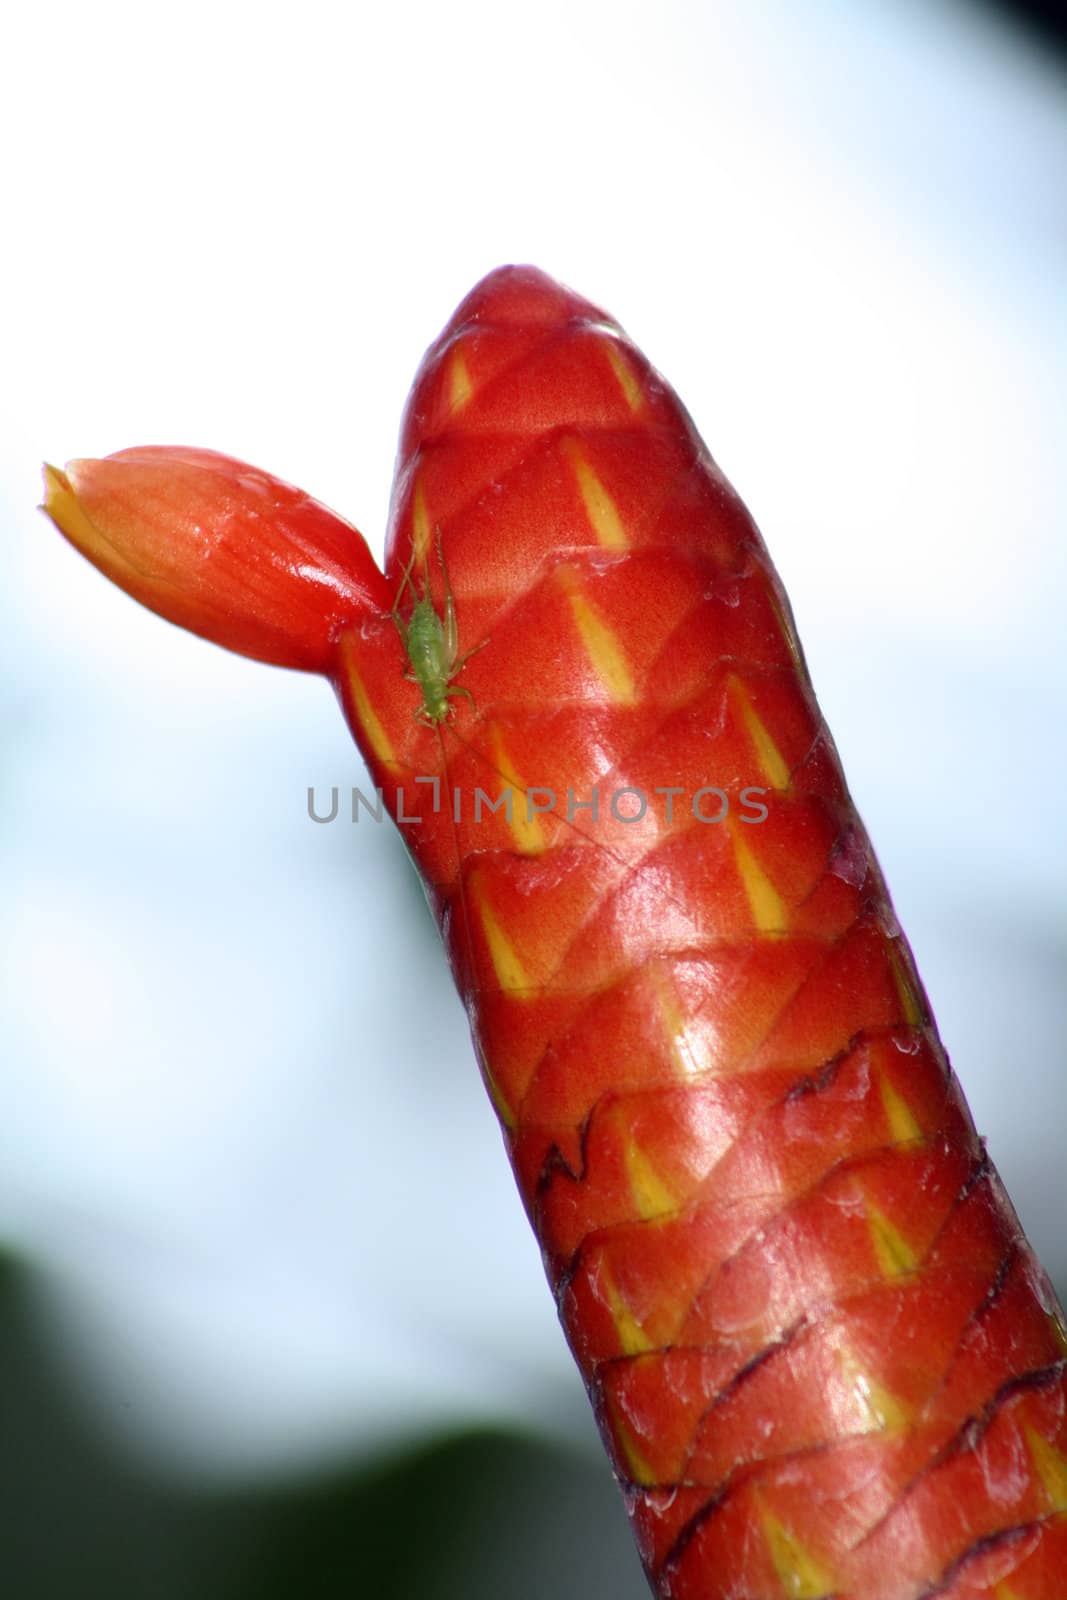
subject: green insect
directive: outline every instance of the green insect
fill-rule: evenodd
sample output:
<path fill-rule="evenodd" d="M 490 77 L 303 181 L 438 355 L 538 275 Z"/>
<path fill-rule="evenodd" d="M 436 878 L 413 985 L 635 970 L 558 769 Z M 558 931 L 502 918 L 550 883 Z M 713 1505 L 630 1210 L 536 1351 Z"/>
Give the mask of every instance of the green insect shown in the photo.
<path fill-rule="evenodd" d="M 411 575 L 417 554 L 414 549 L 403 573 L 391 614 L 400 635 L 409 665 L 404 677 L 420 686 L 423 698 L 415 714 L 415 718 L 429 726 L 441 725 L 453 712 L 448 699 L 462 695 L 474 702 L 470 690 L 453 682 L 468 659 L 489 641 L 484 639 L 463 655 L 458 655 L 458 635 L 454 600 L 441 547 L 441 535 L 438 527 L 435 542 L 443 579 L 445 602 L 443 619 L 438 613 L 431 595 L 428 575 L 424 575 L 421 598 Z M 412 609 L 406 624 L 400 611 L 406 588 L 411 590 Z"/>

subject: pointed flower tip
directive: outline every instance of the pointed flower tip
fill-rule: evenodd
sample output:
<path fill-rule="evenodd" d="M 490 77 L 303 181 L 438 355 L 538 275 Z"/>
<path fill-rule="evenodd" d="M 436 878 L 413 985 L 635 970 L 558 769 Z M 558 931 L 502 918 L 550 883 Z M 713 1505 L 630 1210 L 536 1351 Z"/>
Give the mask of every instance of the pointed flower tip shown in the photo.
<path fill-rule="evenodd" d="M 46 462 L 43 466 L 44 499 L 39 507 L 65 537 L 78 548 L 82 547 L 89 529 L 86 518 L 80 508 L 69 478 L 65 472 Z"/>
<path fill-rule="evenodd" d="M 60 526 L 54 511 L 63 495 L 70 491 L 70 485 L 65 473 L 46 461 L 41 469 L 44 486 L 44 500 L 39 508 L 48 515 Z"/>
<path fill-rule="evenodd" d="M 107 562 L 106 540 L 90 519 L 82 505 L 71 475 L 81 463 L 69 462 L 65 471 L 45 462 L 43 467 L 44 499 L 39 508 L 71 545 L 121 585 L 121 580 Z M 118 566 L 119 552 L 112 549 L 110 553 L 112 564 Z"/>
<path fill-rule="evenodd" d="M 339 632 L 389 607 L 385 582 L 357 530 L 305 494 L 255 468 L 212 452 L 158 447 L 126 451 L 101 460 L 86 459 L 44 468 L 44 511 L 72 545 L 124 591 L 170 621 L 237 652 L 278 665 L 323 672 L 330 669 Z"/>

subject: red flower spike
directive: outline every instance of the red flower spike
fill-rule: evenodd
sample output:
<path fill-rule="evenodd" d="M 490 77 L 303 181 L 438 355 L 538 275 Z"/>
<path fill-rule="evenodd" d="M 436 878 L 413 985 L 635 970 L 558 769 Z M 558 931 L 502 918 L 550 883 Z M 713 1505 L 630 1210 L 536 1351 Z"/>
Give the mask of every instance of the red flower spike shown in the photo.
<path fill-rule="evenodd" d="M 46 466 L 44 509 L 70 543 L 127 593 L 166 619 L 237 652 L 272 664 L 323 673 L 328 670 L 337 634 L 346 626 L 391 606 L 384 581 L 358 530 L 306 494 L 254 467 L 210 450 L 142 446 L 101 459 L 69 462 L 65 472 Z"/>
<path fill-rule="evenodd" d="M 757 531 L 668 386 L 603 312 L 531 268 L 502 268 L 473 289 L 422 363 L 404 416 L 383 580 L 354 530 L 293 490 L 226 459 L 199 452 L 135 451 L 50 476 L 47 509 L 73 543 L 140 600 L 233 649 L 330 674 L 370 768 L 395 810 L 431 895 L 526 1208 L 659 1600 L 1063 1600 L 1067 1552 L 1067 1337 L 1061 1312 L 974 1132 L 807 677 L 786 599 Z M 395 601 L 410 631 L 406 658 L 389 614 Z"/>

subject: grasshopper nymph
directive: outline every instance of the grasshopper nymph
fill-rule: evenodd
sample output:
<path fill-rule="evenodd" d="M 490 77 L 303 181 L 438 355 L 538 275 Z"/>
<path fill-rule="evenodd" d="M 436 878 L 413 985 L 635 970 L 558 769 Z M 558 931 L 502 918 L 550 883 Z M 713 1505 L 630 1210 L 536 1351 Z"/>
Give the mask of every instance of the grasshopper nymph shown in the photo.
<path fill-rule="evenodd" d="M 422 596 L 418 594 L 412 575 L 416 554 L 414 548 L 403 573 L 391 614 L 400 635 L 409 665 L 404 677 L 420 686 L 423 698 L 415 713 L 416 719 L 430 726 L 440 725 L 451 715 L 450 697 L 463 695 L 474 701 L 470 690 L 453 682 L 470 656 L 488 642 L 484 639 L 463 655 L 458 655 L 458 636 L 454 600 L 441 547 L 441 535 L 438 527 L 435 542 L 443 579 L 445 601 L 443 618 L 438 614 L 431 595 L 428 575 L 424 575 Z M 406 625 L 399 610 L 406 590 L 410 588 L 413 602 Z"/>

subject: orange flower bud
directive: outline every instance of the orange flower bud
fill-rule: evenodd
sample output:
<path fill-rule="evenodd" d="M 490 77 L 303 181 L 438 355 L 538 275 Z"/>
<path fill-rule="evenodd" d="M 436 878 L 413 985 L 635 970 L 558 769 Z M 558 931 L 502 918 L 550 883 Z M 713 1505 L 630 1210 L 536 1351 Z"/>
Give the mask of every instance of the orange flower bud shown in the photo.
<path fill-rule="evenodd" d="M 256 468 L 216 452 L 178 447 L 141 447 L 100 459 L 75 460 L 63 471 L 46 465 L 44 510 L 71 544 L 127 593 L 168 620 L 239 653 L 277 665 L 319 672 L 330 670 L 336 638 L 343 629 L 389 609 L 388 588 L 358 529 L 301 491 Z"/>

